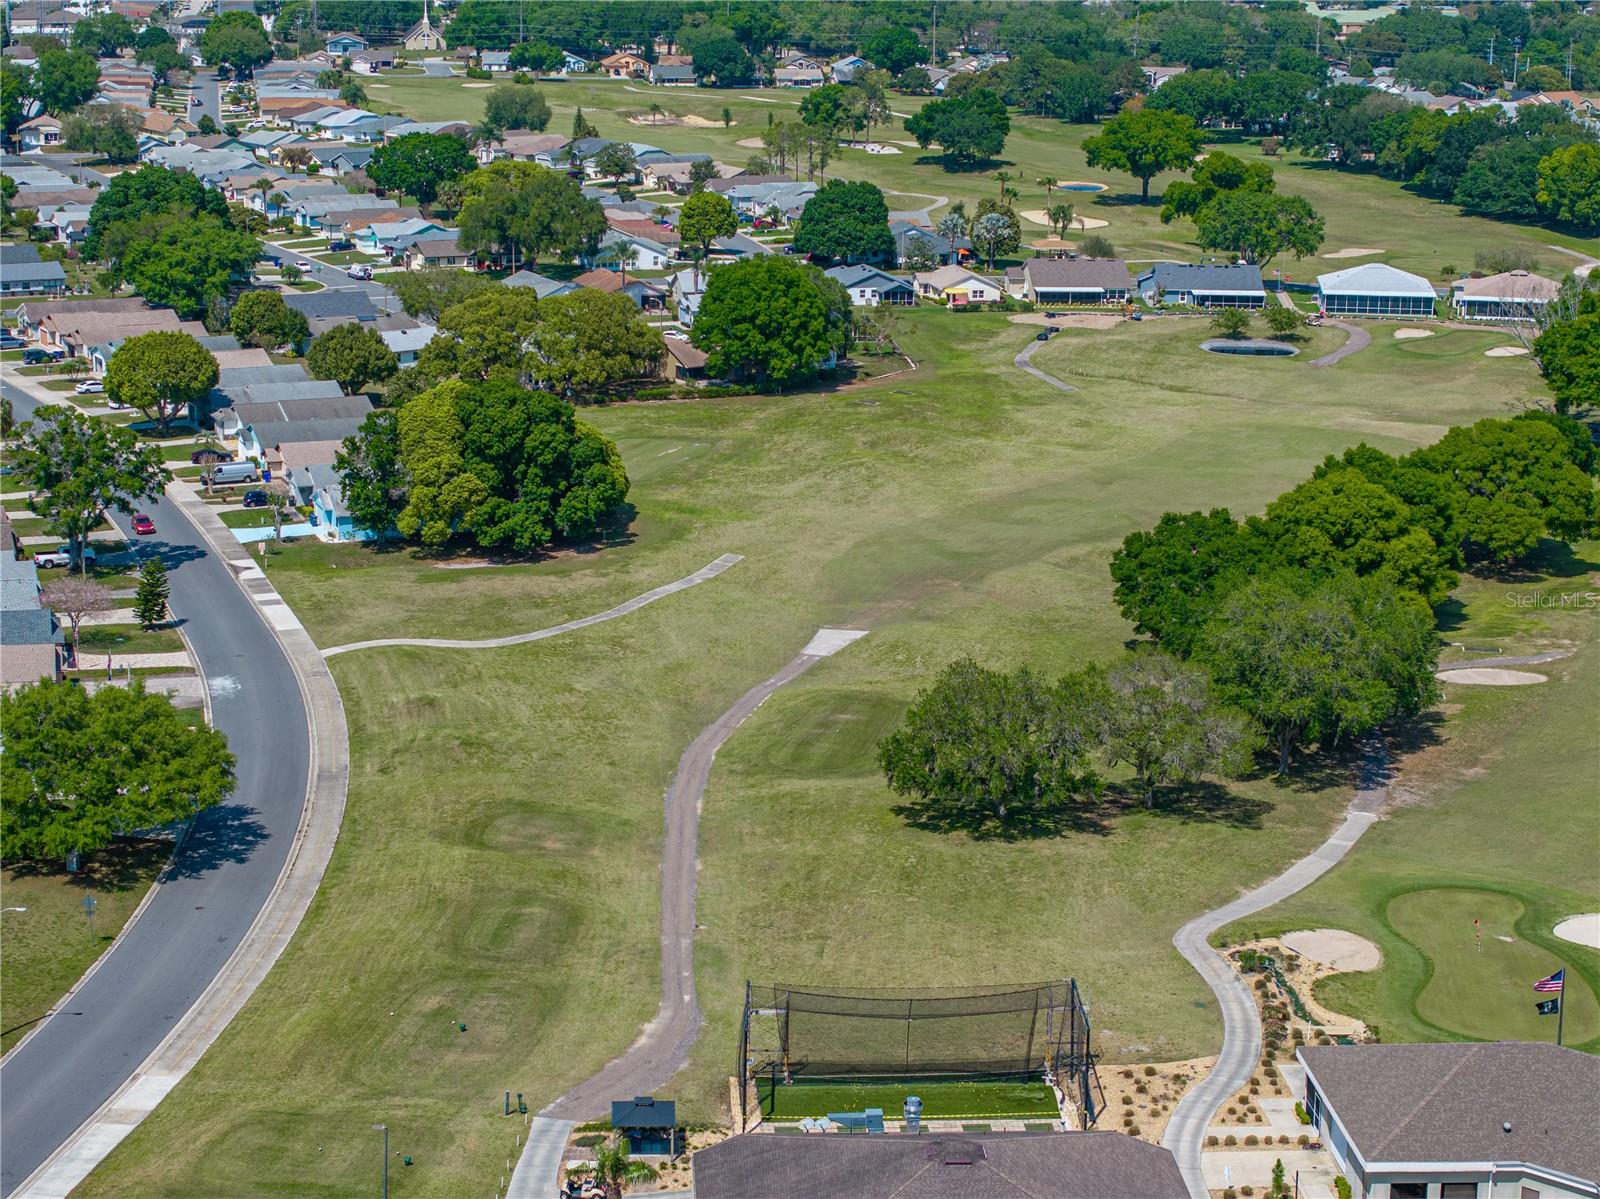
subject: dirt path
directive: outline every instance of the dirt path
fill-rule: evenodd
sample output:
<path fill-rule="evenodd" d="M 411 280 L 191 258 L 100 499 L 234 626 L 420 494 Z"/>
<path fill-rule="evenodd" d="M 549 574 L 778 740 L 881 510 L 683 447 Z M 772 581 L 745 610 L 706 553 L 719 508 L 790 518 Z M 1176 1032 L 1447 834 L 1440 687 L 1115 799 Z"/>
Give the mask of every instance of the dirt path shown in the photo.
<path fill-rule="evenodd" d="M 1349 335 L 1345 344 L 1337 349 L 1317 359 L 1311 361 L 1310 365 L 1320 367 L 1332 366 L 1343 359 L 1367 348 L 1371 343 L 1371 336 L 1364 328 L 1342 321 L 1328 320 L 1326 324 L 1333 325 L 1345 330 Z"/>
<path fill-rule="evenodd" d="M 1256 1004 L 1247 984 L 1209 943 L 1209 937 L 1224 925 L 1272 906 L 1302 890 L 1338 863 L 1376 819 L 1388 792 L 1390 774 L 1387 748 L 1380 737 L 1371 740 L 1362 764 L 1360 782 L 1340 826 L 1317 850 L 1246 894 L 1185 924 L 1172 939 L 1179 951 L 1201 975 L 1214 994 L 1224 1022 L 1224 1041 L 1215 1068 L 1186 1094 L 1173 1113 L 1161 1143 L 1175 1155 L 1193 1199 L 1208 1199 L 1209 1193 L 1200 1164 L 1206 1130 L 1227 1099 L 1238 1092 L 1255 1069 L 1261 1056 L 1262 1030 Z"/>
<path fill-rule="evenodd" d="M 323 649 L 322 654 L 326 658 L 361 649 L 395 646 L 409 646 L 452 649 L 472 649 L 501 648 L 545 639 L 629 614 L 659 599 L 710 580 L 742 560 L 742 555 L 725 554 L 694 573 L 637 596 L 603 612 L 531 632 L 481 640 L 466 640 L 435 638 L 400 638 L 378 639 L 347 644 Z"/>
<path fill-rule="evenodd" d="M 684 1064 L 702 1026 L 693 973 L 698 825 L 701 804 L 717 750 L 775 691 L 867 633 L 854 630 L 822 629 L 798 654 L 771 677 L 751 688 L 688 745 L 665 793 L 666 832 L 661 870 L 661 993 L 657 1013 L 625 1052 L 541 1111 L 514 1176 L 510 1195 L 543 1196 L 555 1194 L 560 1152 L 551 1155 L 551 1144 L 564 1140 L 573 1123 L 604 1117 L 615 1098 L 656 1093 Z"/>

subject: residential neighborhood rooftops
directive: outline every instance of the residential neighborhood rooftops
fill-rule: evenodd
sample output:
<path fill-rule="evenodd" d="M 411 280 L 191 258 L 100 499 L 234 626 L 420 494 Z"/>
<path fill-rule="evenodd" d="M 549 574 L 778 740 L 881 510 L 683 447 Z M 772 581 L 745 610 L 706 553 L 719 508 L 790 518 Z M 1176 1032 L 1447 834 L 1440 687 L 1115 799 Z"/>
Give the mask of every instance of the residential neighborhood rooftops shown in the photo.
<path fill-rule="evenodd" d="M 1545 1166 L 1592 1183 L 1600 1182 L 1600 1136 L 1596 1136 L 1596 1112 L 1600 1112 L 1600 1057 L 1548 1044 L 1521 1042 L 1368 1044 L 1304 1047 L 1297 1052 L 1313 1083 L 1332 1108 L 1363 1159 L 1369 1163 L 1514 1161 Z"/>
<path fill-rule="evenodd" d="M 503 281 L 505 286 L 517 288 L 531 288 L 539 298 L 563 294 L 577 289 L 578 285 L 573 282 L 553 279 L 533 271 L 524 269 L 516 272 Z"/>
<path fill-rule="evenodd" d="M 285 296 L 285 304 L 309 318 L 341 317 L 351 320 L 371 321 L 376 319 L 378 312 L 369 295 L 364 291 L 340 288 L 318 292 L 294 293 Z"/>
<path fill-rule="evenodd" d="M 1113 258 L 1033 258 L 1023 264 L 1025 275 L 1033 287 L 1048 289 L 1128 289 L 1134 285 L 1126 261 Z"/>
<path fill-rule="evenodd" d="M 1425 278 L 1382 263 L 1367 263 L 1318 276 L 1317 286 L 1323 293 L 1339 293 L 1398 296 L 1435 296 L 1433 285 Z"/>
<path fill-rule="evenodd" d="M 0 608 L 0 642 L 7 646 L 24 645 L 59 644 L 64 643 L 64 636 L 52 612 L 47 608 L 34 607 L 30 608 Z"/>

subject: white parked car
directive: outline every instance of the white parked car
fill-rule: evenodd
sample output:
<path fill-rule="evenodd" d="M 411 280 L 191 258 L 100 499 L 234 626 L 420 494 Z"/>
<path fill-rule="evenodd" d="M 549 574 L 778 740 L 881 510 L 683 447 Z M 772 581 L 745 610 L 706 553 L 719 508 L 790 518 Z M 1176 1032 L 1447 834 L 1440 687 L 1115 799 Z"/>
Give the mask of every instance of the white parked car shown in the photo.
<path fill-rule="evenodd" d="M 104 392 L 104 385 L 100 380 L 90 379 L 79 382 L 74 389 L 75 394 L 82 395 L 100 393 Z"/>
<path fill-rule="evenodd" d="M 296 261 L 295 266 L 302 271 L 310 271 L 315 269 L 316 264 L 308 260 L 303 259 Z"/>

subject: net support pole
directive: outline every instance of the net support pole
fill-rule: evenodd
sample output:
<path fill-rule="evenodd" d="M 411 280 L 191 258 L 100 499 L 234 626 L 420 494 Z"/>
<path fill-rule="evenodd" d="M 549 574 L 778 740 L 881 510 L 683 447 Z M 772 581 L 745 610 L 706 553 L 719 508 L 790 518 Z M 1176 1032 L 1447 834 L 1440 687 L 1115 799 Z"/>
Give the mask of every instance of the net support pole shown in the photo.
<path fill-rule="evenodd" d="M 751 984 L 748 979 L 746 983 L 744 1005 L 741 1027 L 737 1076 L 739 1081 L 740 1125 L 741 1133 L 748 1126 L 749 1052 L 749 1026 L 751 1015 Z"/>

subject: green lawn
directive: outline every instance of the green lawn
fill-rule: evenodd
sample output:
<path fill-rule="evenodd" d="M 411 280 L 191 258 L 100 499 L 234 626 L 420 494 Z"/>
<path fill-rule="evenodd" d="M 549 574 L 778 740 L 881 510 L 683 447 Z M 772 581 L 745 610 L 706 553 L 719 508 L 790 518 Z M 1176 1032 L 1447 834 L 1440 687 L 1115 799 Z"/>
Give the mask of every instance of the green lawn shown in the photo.
<path fill-rule="evenodd" d="M 148 630 L 132 624 L 86 626 L 80 629 L 79 648 L 80 659 L 89 659 L 96 655 L 114 654 L 182 652 L 185 648 L 181 635 L 174 629 L 164 628 Z M 93 666 L 92 661 L 85 661 L 85 666 Z"/>
<path fill-rule="evenodd" d="M 419 1167 L 404 1176 L 413 1195 L 455 1195 L 483 1185 L 515 1147 L 499 1114 L 502 1089 L 523 1090 L 534 1111 L 624 1049 L 657 1008 L 661 794 L 685 745 L 741 693 L 782 666 L 822 624 L 871 628 L 871 635 L 775 694 L 720 751 L 704 805 L 697 956 L 704 1034 L 672 1091 L 690 1120 L 713 1119 L 725 1105 L 744 979 L 883 986 L 979 985 L 1075 975 L 1093 1003 L 1098 1045 L 1114 1060 L 1173 1060 L 1214 1051 L 1221 1030 L 1206 987 L 1169 945 L 1176 926 L 1309 851 L 1329 833 L 1349 796 L 1343 767 L 1284 785 L 1254 777 L 1207 803 L 1105 815 L 1102 831 L 1011 843 L 939 835 L 907 826 L 873 765 L 873 745 L 938 670 L 960 654 L 1056 672 L 1115 655 L 1130 632 L 1111 604 L 1106 558 L 1121 538 L 1170 510 L 1223 505 L 1255 513 L 1323 458 L 1361 440 L 1402 451 L 1539 390 L 1530 363 L 1482 356 L 1494 334 L 1442 331 L 1426 354 L 1377 327 L 1375 346 L 1329 370 L 1308 365 L 1343 334 L 1314 328 L 1299 359 L 1227 359 L 1199 351 L 1204 322 L 1128 322 L 1109 332 L 1065 330 L 1033 360 L 1080 388 L 1065 395 L 1013 367 L 1034 330 L 993 315 L 905 314 L 903 342 L 922 368 L 881 384 L 835 392 L 619 406 L 583 414 L 620 443 L 638 508 L 627 538 L 531 564 L 459 571 L 407 552 L 309 543 L 276 554 L 267 571 L 321 645 L 390 635 L 479 636 L 534 629 L 603 609 L 736 551 L 746 560 L 712 582 L 576 635 L 489 652 L 382 649 L 332 659 L 352 731 L 352 778 L 345 821 L 323 890 L 272 974 L 191 1075 L 81 1189 L 82 1195 L 347 1194 L 368 1182 L 372 1120 L 382 1118 Z"/>
<path fill-rule="evenodd" d="M 923 1101 L 922 1115 L 927 1119 L 1059 1117 L 1059 1109 L 1051 1089 L 1040 1082 L 972 1082 L 948 1080 L 913 1080 L 894 1082 L 797 1081 L 790 1085 L 765 1081 L 757 1087 L 763 1116 L 775 1120 L 795 1120 L 841 1112 L 855 1112 L 880 1107 L 887 1119 L 900 1119 L 905 1098 L 914 1095 Z"/>
<path fill-rule="evenodd" d="M 69 876 L 59 863 L 14 862 L 0 871 L 0 907 L 26 907 L 26 912 L 6 911 L 0 918 L 5 953 L 0 954 L 0 1050 L 8 1050 L 76 981 L 113 940 L 165 864 L 172 850 L 171 841 L 122 841 L 85 860 L 79 873 Z M 86 894 L 97 899 L 92 937 L 82 904 Z"/>
<path fill-rule="evenodd" d="M 1054 202 L 1070 202 L 1081 215 L 1110 222 L 1096 233 L 1109 237 L 1121 255 L 1144 260 L 1172 257 L 1192 260 L 1201 256 L 1192 222 L 1159 223 L 1159 204 L 1140 205 L 1138 183 L 1130 176 L 1088 167 L 1081 146 L 1098 128 L 1014 115 L 1002 162 L 979 172 L 947 172 L 936 158 L 909 144 L 897 155 L 868 155 L 864 150 L 841 148 L 827 169 L 830 176 L 870 179 L 886 191 L 891 208 L 910 208 L 943 198 L 966 201 L 969 212 L 980 198 L 996 194 L 991 171 L 1000 167 L 1017 176 L 1018 212 L 1037 211 Z M 1322 253 L 1357 247 L 1384 251 L 1369 258 L 1289 260 L 1273 264 L 1298 281 L 1363 261 L 1386 261 L 1441 282 L 1443 267 L 1471 268 L 1476 250 L 1512 246 L 1528 251 L 1546 273 L 1567 274 L 1579 260 L 1549 247 L 1556 244 L 1600 256 L 1594 241 L 1462 214 L 1455 207 L 1428 200 L 1378 176 L 1338 172 L 1322 161 L 1290 153 L 1272 159 L 1280 191 L 1306 197 L 1326 220 L 1327 238 Z M 653 144 L 675 152 L 707 152 L 726 162 L 742 163 L 761 150 L 736 144 L 760 133 L 769 119 L 795 120 L 801 96 L 782 90 L 655 88 L 637 81 L 571 79 L 540 85 L 553 111 L 549 129 L 566 131 L 578 106 L 603 136 Z M 370 104 L 422 120 L 481 119 L 486 89 L 464 89 L 459 80 L 398 78 Z M 1106 183 L 1105 193 L 1058 193 L 1048 199 L 1036 180 L 1044 177 Z M 652 102 L 674 115 L 693 115 L 716 122 L 711 128 L 648 123 Z M 910 142 L 900 115 L 871 135 L 879 142 Z M 1251 161 L 1261 157 L 1257 146 L 1228 133 L 1220 146 Z M 914 114 L 927 98 L 892 95 L 891 108 L 898 114 Z M 1152 181 L 1152 197 L 1180 175 L 1167 172 Z M 1024 222 L 1026 239 L 1046 236 L 1044 225 Z M 720 124 L 723 106 L 729 107 L 735 123 L 725 130 Z"/>
<path fill-rule="evenodd" d="M 380 256 L 352 250 L 314 255 L 317 260 L 330 265 L 343 266 L 355 263 L 375 263 L 386 260 Z"/>
<path fill-rule="evenodd" d="M 1229 941 L 1311 927 L 1340 927 L 1375 940 L 1385 955 L 1380 972 L 1337 975 L 1318 985 L 1319 1000 L 1377 1026 L 1386 1041 L 1468 1038 L 1554 1038 L 1555 1020 L 1536 1016 L 1531 984 L 1564 963 L 1568 969 L 1566 1042 L 1600 1052 L 1600 953 L 1554 938 L 1551 929 L 1567 915 L 1600 910 L 1594 846 L 1600 845 L 1600 811 L 1594 801 L 1593 751 L 1600 708 L 1600 618 L 1589 600 L 1600 561 L 1600 544 L 1584 543 L 1575 554 L 1549 554 L 1540 574 L 1514 579 L 1468 578 L 1447 613 L 1446 638 L 1475 650 L 1518 655 L 1559 648 L 1573 652 L 1564 660 L 1527 668 L 1550 678 L 1544 685 L 1504 688 L 1445 683 L 1444 720 L 1426 725 L 1400 743 L 1399 786 L 1405 804 L 1368 832 L 1345 861 L 1301 895 L 1222 932 Z M 1482 949 L 1472 940 L 1472 916 L 1482 921 Z"/>

